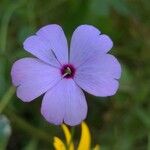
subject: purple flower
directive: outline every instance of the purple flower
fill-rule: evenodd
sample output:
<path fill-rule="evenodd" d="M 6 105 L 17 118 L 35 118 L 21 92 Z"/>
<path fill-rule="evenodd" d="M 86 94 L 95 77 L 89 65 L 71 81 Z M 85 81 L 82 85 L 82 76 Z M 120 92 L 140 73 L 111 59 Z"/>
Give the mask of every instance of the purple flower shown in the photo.
<path fill-rule="evenodd" d="M 101 34 L 98 29 L 90 25 L 82 25 L 77 28 L 74 32 L 71 41 L 70 47 L 70 51 L 68 51 L 68 46 L 66 38 L 62 29 L 59 25 L 47 25 L 42 28 L 34 35 L 26 39 L 23 45 L 25 50 L 34 55 L 37 58 L 30 58 L 30 57 L 21 59 L 15 62 L 12 68 L 11 73 L 13 83 L 17 88 L 17 95 L 21 100 L 25 102 L 29 102 L 33 100 L 41 95 L 45 93 L 42 103 L 41 112 L 45 119 L 49 122 L 58 125 L 64 122 L 69 125 L 73 126 L 78 124 L 82 122 L 86 117 L 87 113 L 87 105 L 84 93 L 83 93 L 82 89 L 91 94 L 102 97 L 114 95 L 117 90 L 119 85 L 118 80 L 121 75 L 121 68 L 119 63 L 115 57 L 106 53 L 112 48 L 113 44 L 110 38 L 106 34 Z"/>

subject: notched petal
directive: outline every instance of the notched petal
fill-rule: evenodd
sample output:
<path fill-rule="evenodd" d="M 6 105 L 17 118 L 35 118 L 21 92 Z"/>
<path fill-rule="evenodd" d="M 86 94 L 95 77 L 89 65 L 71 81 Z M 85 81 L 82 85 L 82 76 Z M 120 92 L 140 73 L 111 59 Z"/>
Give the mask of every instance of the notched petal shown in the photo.
<path fill-rule="evenodd" d="M 95 55 L 99 55 L 105 54 L 112 48 L 113 44 L 112 40 L 106 35 L 104 34 L 100 34 L 100 31 L 96 28 L 94 26 L 88 25 L 81 25 L 83 26 L 79 26 L 74 32 L 72 36 L 70 50 L 70 62 L 74 64 L 77 67 L 81 65 L 86 61 Z"/>
<path fill-rule="evenodd" d="M 23 45 L 25 50 L 29 52 L 35 56 L 43 61 L 56 67 L 60 67 L 60 63 L 63 64 L 68 62 L 68 46 L 66 38 L 64 33 L 62 29 L 59 25 L 48 25 L 43 27 L 38 31 L 37 31 L 36 35 L 31 36 L 24 41 Z M 57 57 L 58 60 L 56 60 L 52 52 L 53 49 L 53 51 Z M 59 59 L 59 63 L 58 61 Z"/>
<path fill-rule="evenodd" d="M 64 122 L 69 125 L 72 126 L 74 126 L 80 124 L 85 118 L 87 114 L 87 105 L 84 94 L 80 88 L 76 85 L 72 79 L 64 79 L 60 81 L 57 86 L 47 92 L 44 97 L 42 102 L 41 111 L 42 114 L 47 121 L 56 125 L 62 124 L 62 122 Z M 79 111 L 76 110 L 81 110 Z"/>
<path fill-rule="evenodd" d="M 35 58 L 24 58 L 15 62 L 12 68 L 11 72 L 12 80 L 13 84 L 17 87 L 17 96 L 23 101 L 27 102 L 31 101 L 39 96 L 44 93 L 52 87 L 60 80 L 61 80 L 61 77 L 59 69 L 52 67 L 49 65 L 48 65 L 40 60 Z"/>

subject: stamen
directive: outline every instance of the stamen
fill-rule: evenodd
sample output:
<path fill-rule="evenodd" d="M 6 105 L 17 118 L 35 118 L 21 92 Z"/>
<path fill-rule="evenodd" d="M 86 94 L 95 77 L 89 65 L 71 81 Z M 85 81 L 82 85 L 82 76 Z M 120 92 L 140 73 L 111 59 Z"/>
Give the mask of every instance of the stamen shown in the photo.
<path fill-rule="evenodd" d="M 68 75 L 71 75 L 71 70 L 68 66 L 65 70 L 65 72 L 63 76 L 63 78 Z"/>
<path fill-rule="evenodd" d="M 69 74 L 71 74 L 71 70 L 68 66 L 66 69 L 66 72 Z"/>
<path fill-rule="evenodd" d="M 62 75 L 63 78 L 67 76 L 68 75 L 67 71 L 64 75 L 63 73 L 63 77 Z"/>
<path fill-rule="evenodd" d="M 61 69 L 61 74 L 63 78 L 73 78 L 75 73 L 75 69 L 71 64 L 68 64 L 64 65 Z"/>

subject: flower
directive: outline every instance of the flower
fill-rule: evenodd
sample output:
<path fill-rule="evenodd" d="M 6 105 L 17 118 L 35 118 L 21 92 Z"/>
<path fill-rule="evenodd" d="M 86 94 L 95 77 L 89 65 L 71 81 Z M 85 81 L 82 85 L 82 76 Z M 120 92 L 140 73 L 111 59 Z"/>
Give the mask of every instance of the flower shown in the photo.
<path fill-rule="evenodd" d="M 68 51 L 68 46 L 66 38 L 64 33 L 62 29 L 59 25 L 51 24 L 43 27 L 33 35 L 26 39 L 23 44 L 25 50 L 34 55 L 37 58 L 26 57 L 28 58 L 23 58 L 15 62 L 12 68 L 11 73 L 13 85 L 17 87 L 17 95 L 21 100 L 25 102 L 29 102 L 33 100 L 41 95 L 45 93 L 42 103 L 41 108 L 41 112 L 44 117 L 47 121 L 56 125 L 62 124 L 64 122 L 69 125 L 72 126 L 79 124 L 86 118 L 87 112 L 87 105 L 84 93 L 83 93 L 82 89 L 93 95 L 102 97 L 114 95 L 117 90 L 119 85 L 118 80 L 121 75 L 121 68 L 119 63 L 116 58 L 107 52 L 112 48 L 113 44 L 111 39 L 105 34 L 101 34 L 99 30 L 93 26 L 89 25 L 82 25 L 77 28 L 74 32 L 71 40 L 70 51 Z"/>
<path fill-rule="evenodd" d="M 71 133 L 70 132 L 66 125 L 62 124 L 61 126 L 65 135 L 66 141 L 66 143 L 63 142 L 60 138 L 56 137 L 54 137 L 54 143 L 53 143 L 55 150 L 73 150 L 75 149 L 74 146 L 72 139 Z M 81 127 L 81 136 L 79 144 L 77 150 L 90 150 L 91 148 L 91 137 L 89 129 L 86 123 L 84 122 L 82 122 Z M 98 145 L 96 145 L 93 150 L 100 150 L 100 146 Z"/>

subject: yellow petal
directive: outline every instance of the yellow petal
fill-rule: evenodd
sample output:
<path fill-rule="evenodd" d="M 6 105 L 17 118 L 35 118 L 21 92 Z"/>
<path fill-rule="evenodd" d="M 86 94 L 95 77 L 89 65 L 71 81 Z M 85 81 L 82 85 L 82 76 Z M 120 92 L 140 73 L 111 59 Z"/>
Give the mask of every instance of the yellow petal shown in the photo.
<path fill-rule="evenodd" d="M 56 150 L 66 150 L 65 144 L 64 144 L 62 140 L 57 137 L 54 137 L 54 140 L 53 145 L 55 149 Z"/>
<path fill-rule="evenodd" d="M 100 150 L 100 146 L 98 145 L 96 145 L 93 150 Z"/>
<path fill-rule="evenodd" d="M 89 129 L 85 122 L 82 122 L 81 127 L 82 132 L 81 135 L 79 146 L 78 145 L 78 150 L 90 150 L 91 142 L 91 137 Z"/>
<path fill-rule="evenodd" d="M 69 130 L 65 124 L 62 124 L 61 126 L 65 135 L 67 143 L 68 149 L 70 150 L 74 150 L 74 145 L 72 141 L 70 140 L 72 140 L 70 131 Z"/>

